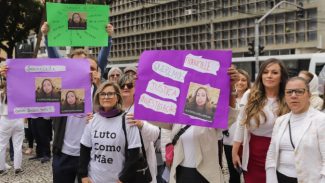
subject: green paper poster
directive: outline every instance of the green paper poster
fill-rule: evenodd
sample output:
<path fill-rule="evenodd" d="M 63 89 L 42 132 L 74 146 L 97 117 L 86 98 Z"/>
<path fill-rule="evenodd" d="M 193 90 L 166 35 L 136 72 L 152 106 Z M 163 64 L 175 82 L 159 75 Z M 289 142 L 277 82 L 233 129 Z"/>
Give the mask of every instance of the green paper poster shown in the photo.
<path fill-rule="evenodd" d="M 46 3 L 47 13 L 47 19 L 50 30 L 48 34 L 48 45 L 51 46 L 108 46 L 108 35 L 105 28 L 109 21 L 109 6 L 103 5 L 91 5 L 87 4 L 83 5 L 79 4 L 72 4 L 50 3 Z"/>

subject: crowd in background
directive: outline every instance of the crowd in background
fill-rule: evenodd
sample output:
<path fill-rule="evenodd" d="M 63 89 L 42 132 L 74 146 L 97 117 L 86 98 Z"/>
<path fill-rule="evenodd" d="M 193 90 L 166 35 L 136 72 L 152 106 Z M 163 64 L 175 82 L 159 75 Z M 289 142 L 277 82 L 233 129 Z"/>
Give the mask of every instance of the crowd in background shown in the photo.
<path fill-rule="evenodd" d="M 257 77 L 253 84 L 248 73 L 240 68 L 230 67 L 227 72 L 230 78 L 229 109 L 228 130 L 176 124 L 165 124 L 134 119 L 134 97 L 136 80 L 138 76 L 136 67 L 127 67 L 123 69 L 113 67 L 107 72 L 106 66 L 114 31 L 113 25 L 108 24 L 105 29 L 110 37 L 107 47 L 102 47 L 97 58 L 92 58 L 84 49 L 76 49 L 68 56 L 72 59 L 84 58 L 89 61 L 91 76 L 92 114 L 49 118 L 9 119 L 7 106 L 6 79 L 7 66 L 1 65 L 0 96 L 0 176 L 5 175 L 12 167 L 6 163 L 7 146 L 10 146 L 10 157 L 13 162 L 13 168 L 16 175 L 22 174 L 24 170 L 22 166 L 22 153 L 32 156 L 28 160 L 43 163 L 52 162 L 53 182 L 58 183 L 71 183 L 76 182 L 91 183 L 132 183 L 136 174 L 136 165 L 140 157 L 145 156 L 153 183 L 209 183 L 239 183 L 243 182 L 250 183 L 286 183 L 297 182 L 312 183 L 325 182 L 325 126 L 324 101 L 320 96 L 318 91 L 319 85 L 317 75 L 306 71 L 301 71 L 298 76 L 289 78 L 287 70 L 282 61 L 275 59 L 270 59 L 262 63 Z M 191 97 L 197 102 L 198 108 L 203 107 L 208 101 L 207 93 L 202 90 Z M 172 162 L 166 162 L 165 155 L 165 145 L 172 141 L 174 145 L 174 154 Z M 54 47 L 47 47 L 49 58 L 58 58 L 62 57 Z M 46 35 L 50 30 L 50 26 L 45 22 L 41 29 L 47 41 Z M 28 145 L 23 151 L 22 147 L 24 135 Z"/>

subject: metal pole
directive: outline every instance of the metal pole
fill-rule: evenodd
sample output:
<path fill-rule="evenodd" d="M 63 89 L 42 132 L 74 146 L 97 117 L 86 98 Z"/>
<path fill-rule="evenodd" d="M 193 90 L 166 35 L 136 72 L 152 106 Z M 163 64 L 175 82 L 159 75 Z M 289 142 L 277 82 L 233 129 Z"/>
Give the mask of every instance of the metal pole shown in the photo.
<path fill-rule="evenodd" d="M 210 36 L 211 41 L 210 39 L 211 49 L 215 49 L 214 42 L 214 32 L 213 21 L 211 18 L 210 23 L 210 32 L 211 38 Z"/>
<path fill-rule="evenodd" d="M 255 21 L 255 45 L 254 43 L 255 47 L 254 49 L 255 53 L 255 77 L 256 79 L 259 72 L 259 23 L 257 19 Z"/>
<path fill-rule="evenodd" d="M 255 53 L 255 65 L 256 75 L 255 79 L 257 77 L 259 70 L 259 23 L 260 23 L 269 15 L 277 8 L 281 5 L 284 4 L 289 4 L 303 9 L 303 7 L 297 4 L 286 1 L 282 1 L 277 4 L 263 16 L 259 19 L 255 21 L 255 49 L 254 47 Z"/>

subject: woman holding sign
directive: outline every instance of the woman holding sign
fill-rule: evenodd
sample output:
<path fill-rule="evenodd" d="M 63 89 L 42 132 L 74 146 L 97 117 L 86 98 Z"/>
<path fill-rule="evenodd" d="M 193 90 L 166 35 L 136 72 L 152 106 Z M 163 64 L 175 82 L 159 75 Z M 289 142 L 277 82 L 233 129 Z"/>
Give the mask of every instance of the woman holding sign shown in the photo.
<path fill-rule="evenodd" d="M 225 174 L 227 170 L 227 163 L 223 152 L 223 148 L 217 142 L 222 139 L 222 131 L 218 129 L 204 127 L 183 125 L 179 124 L 174 124 L 166 127 L 172 129 L 171 139 L 175 139 L 175 136 L 179 136 L 179 132 L 182 130 L 184 132 L 177 141 L 174 147 L 174 152 L 173 161 L 171 162 L 166 161 L 167 166 L 171 166 L 170 175 L 170 183 L 220 183 L 228 182 L 228 178 Z M 230 101 L 231 108 L 230 106 L 229 120 L 234 122 L 237 115 L 237 110 L 234 109 L 235 105 L 235 96 L 231 94 Z M 232 67 L 228 69 L 228 74 L 231 78 L 231 87 L 233 88 L 238 78 L 237 70 Z"/>
<path fill-rule="evenodd" d="M 132 126 L 126 123 L 126 136 L 124 133 L 122 123 L 125 122 L 122 108 L 122 99 L 120 90 L 118 86 L 111 82 L 105 82 L 100 85 L 95 94 L 94 99 L 94 107 L 95 113 L 91 121 L 87 125 L 85 129 L 81 140 L 81 144 L 79 164 L 79 174 L 81 177 L 83 183 L 102 183 L 131 182 L 130 177 L 135 170 L 132 168 L 138 159 L 141 145 L 139 131 L 136 126 Z M 125 137 L 127 137 L 128 146 L 126 147 L 126 141 Z M 126 160 L 126 152 L 128 156 Z"/>
<path fill-rule="evenodd" d="M 157 161 L 155 153 L 154 142 L 158 139 L 160 131 L 158 127 L 151 124 L 146 121 L 139 120 L 135 120 L 133 115 L 134 111 L 134 106 L 135 80 L 135 75 L 126 74 L 121 77 L 121 78 L 118 83 L 120 87 L 123 100 L 123 109 L 128 113 L 127 117 L 129 125 L 135 125 L 138 127 L 143 138 L 144 147 L 146 152 L 147 160 L 152 178 L 152 179 L 151 183 L 155 183 L 157 182 L 156 178 L 157 172 Z"/>
<path fill-rule="evenodd" d="M 23 172 L 21 168 L 22 160 L 22 147 L 24 136 L 24 119 L 21 118 L 17 119 L 8 119 L 8 110 L 7 101 L 6 84 L 5 80 L 1 75 L 0 92 L 0 176 L 8 173 L 7 167 L 5 162 L 6 156 L 6 150 L 9 143 L 9 139 L 12 138 L 14 150 L 14 162 L 15 176 Z M 2 74 L 6 72 L 7 68 L 2 66 L 0 69 L 0 73 Z"/>
<path fill-rule="evenodd" d="M 288 109 L 284 99 L 284 92 L 285 84 L 288 78 L 288 73 L 283 63 L 276 59 L 269 59 L 262 64 L 256 80 L 251 90 L 246 92 L 245 93 L 241 100 L 240 105 L 245 106 L 240 109 L 240 113 L 237 119 L 237 126 L 235 134 L 232 152 L 233 163 L 236 169 L 244 171 L 244 175 L 245 183 L 266 183 L 265 165 L 266 155 L 270 142 L 275 119 L 279 116 L 287 113 Z M 243 145 L 242 162 L 239 153 L 240 146 Z"/>

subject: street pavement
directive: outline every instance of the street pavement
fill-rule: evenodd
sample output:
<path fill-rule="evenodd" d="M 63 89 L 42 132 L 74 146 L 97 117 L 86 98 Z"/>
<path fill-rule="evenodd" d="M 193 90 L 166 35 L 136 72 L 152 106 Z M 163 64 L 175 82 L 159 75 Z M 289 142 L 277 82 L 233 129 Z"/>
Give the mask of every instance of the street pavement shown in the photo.
<path fill-rule="evenodd" d="M 52 162 L 48 162 L 43 164 L 39 161 L 31 161 L 27 159 L 29 158 L 35 155 L 34 154 L 29 156 L 30 155 L 23 155 L 22 169 L 25 171 L 23 173 L 16 176 L 15 175 L 14 173 L 13 162 L 10 162 L 9 153 L 8 151 L 7 163 L 13 167 L 9 170 L 8 174 L 4 175 L 5 176 L 0 175 L 0 183 L 49 183 L 53 182 L 52 179 Z"/>

